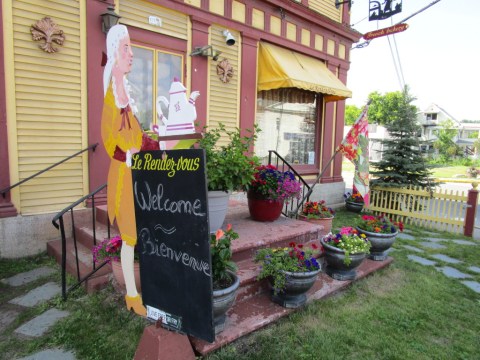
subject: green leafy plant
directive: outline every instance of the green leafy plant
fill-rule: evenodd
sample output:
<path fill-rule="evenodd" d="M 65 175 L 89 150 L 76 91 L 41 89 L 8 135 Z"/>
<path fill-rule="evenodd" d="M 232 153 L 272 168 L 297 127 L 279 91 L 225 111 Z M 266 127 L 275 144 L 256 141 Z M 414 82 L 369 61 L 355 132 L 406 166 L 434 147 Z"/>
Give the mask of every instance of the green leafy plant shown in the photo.
<path fill-rule="evenodd" d="M 253 130 L 246 130 L 250 136 L 242 136 L 238 127 L 233 131 L 228 131 L 223 123 L 219 123 L 218 128 L 210 129 L 204 126 L 203 133 L 203 137 L 198 142 L 199 147 L 205 150 L 206 154 L 206 162 L 207 184 L 209 191 L 228 191 L 241 190 L 252 181 L 255 167 L 259 163 L 256 156 L 250 154 L 256 138 L 256 132 L 260 131 L 257 125 Z M 227 140 L 226 144 L 220 146 L 219 142 Z"/>
<path fill-rule="evenodd" d="M 210 246 L 211 244 L 212 271 L 213 283 L 213 287 L 215 290 L 227 288 L 234 282 L 230 275 L 229 271 L 235 272 L 237 269 L 237 265 L 232 260 L 232 255 L 231 244 L 232 240 L 238 239 L 239 235 L 232 228 L 231 224 L 228 224 L 226 230 L 218 229 L 216 233 L 211 235 Z"/>
<path fill-rule="evenodd" d="M 254 178 L 251 182 L 248 188 L 252 191 L 265 197 L 265 199 L 274 200 L 280 199 L 288 201 L 291 198 L 300 196 L 301 188 L 301 183 L 296 180 L 294 174 L 290 171 L 282 172 L 272 165 L 262 165 L 255 168 Z"/>
<path fill-rule="evenodd" d="M 285 286 L 287 278 L 285 271 L 290 272 L 306 272 L 318 270 L 321 266 L 316 259 L 316 255 L 320 253 L 317 244 L 311 244 L 309 247 L 291 242 L 288 247 L 282 248 L 266 248 L 258 250 L 254 258 L 254 262 L 261 264 L 261 269 L 257 279 L 259 280 L 271 277 L 273 281 L 274 294 L 278 294 Z"/>
<path fill-rule="evenodd" d="M 338 233 L 334 234 L 330 233 L 323 238 L 323 242 L 328 245 L 342 250 L 345 252 L 344 264 L 348 266 L 351 262 L 350 254 L 365 253 L 369 253 L 370 248 L 371 244 L 367 237 L 363 234 L 359 234 L 357 230 L 352 227 L 342 227 Z"/>
<path fill-rule="evenodd" d="M 405 225 L 401 222 L 393 222 L 388 218 L 384 214 L 376 216 L 372 215 L 362 215 L 357 223 L 357 227 L 363 230 L 370 232 L 378 233 L 391 234 L 396 233 L 398 230 L 403 231 Z"/>
<path fill-rule="evenodd" d="M 326 206 L 326 201 L 322 200 L 318 202 L 308 201 L 304 203 L 302 210 L 300 214 L 310 219 L 314 219 L 331 218 L 334 216 L 335 212 L 333 209 Z"/>

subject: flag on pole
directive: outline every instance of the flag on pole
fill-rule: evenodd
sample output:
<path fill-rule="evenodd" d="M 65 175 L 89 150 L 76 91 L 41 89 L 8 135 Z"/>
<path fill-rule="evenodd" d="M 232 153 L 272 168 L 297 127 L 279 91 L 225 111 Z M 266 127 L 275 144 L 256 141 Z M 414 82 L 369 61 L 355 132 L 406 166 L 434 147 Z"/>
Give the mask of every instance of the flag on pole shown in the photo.
<path fill-rule="evenodd" d="M 343 155 L 355 165 L 355 172 L 353 182 L 353 188 L 357 190 L 363 198 L 366 206 L 369 206 L 369 159 L 368 136 L 368 104 L 367 104 L 358 118 L 336 151 L 341 151 Z"/>

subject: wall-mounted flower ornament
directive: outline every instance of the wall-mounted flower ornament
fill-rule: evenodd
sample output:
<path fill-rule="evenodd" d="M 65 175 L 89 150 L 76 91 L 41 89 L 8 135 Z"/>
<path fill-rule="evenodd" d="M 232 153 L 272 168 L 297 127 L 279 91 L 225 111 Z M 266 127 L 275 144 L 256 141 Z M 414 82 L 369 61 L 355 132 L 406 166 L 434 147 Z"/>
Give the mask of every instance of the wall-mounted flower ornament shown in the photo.
<path fill-rule="evenodd" d="M 224 83 L 228 83 L 233 76 L 234 74 L 234 70 L 232 65 L 230 64 L 228 59 L 225 58 L 217 64 L 217 75 L 219 75 L 219 79 Z"/>
<path fill-rule="evenodd" d="M 32 34 L 32 39 L 35 41 L 40 41 L 44 39 L 45 43 L 38 46 L 46 52 L 51 53 L 57 52 L 59 50 L 53 46 L 53 42 L 59 45 L 63 45 L 65 38 L 64 32 L 52 21 L 50 17 L 44 17 L 43 19 L 39 20 L 31 26 L 30 30 Z"/>

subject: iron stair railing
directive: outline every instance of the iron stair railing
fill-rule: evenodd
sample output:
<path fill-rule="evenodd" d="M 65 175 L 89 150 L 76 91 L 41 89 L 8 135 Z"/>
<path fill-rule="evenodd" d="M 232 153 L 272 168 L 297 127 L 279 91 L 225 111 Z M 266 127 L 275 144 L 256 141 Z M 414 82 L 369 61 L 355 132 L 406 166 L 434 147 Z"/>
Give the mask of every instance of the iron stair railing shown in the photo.
<path fill-rule="evenodd" d="M 300 182 L 302 190 L 300 198 L 289 202 L 284 204 L 284 207 L 282 211 L 282 214 L 288 217 L 295 218 L 298 216 L 298 211 L 305 201 L 308 201 L 311 193 L 311 187 L 295 169 L 282 157 L 274 150 L 269 150 L 268 163 L 277 167 L 281 171 L 291 171 L 294 175 L 296 180 Z M 274 161 L 272 164 L 272 159 Z"/>
<path fill-rule="evenodd" d="M 96 233 L 96 218 L 95 195 L 107 187 L 107 184 L 103 184 L 95 190 L 70 205 L 61 211 L 53 218 L 52 223 L 56 228 L 60 230 L 62 251 L 61 257 L 62 275 L 62 296 L 64 300 L 66 300 L 68 293 L 74 290 L 94 274 L 106 265 L 108 261 L 104 262 L 98 266 L 96 266 L 93 260 L 93 253 L 92 256 L 92 271 L 82 278 L 80 272 L 77 243 L 73 210 L 77 206 L 88 200 L 91 200 L 92 221 L 93 237 L 93 243 L 95 247 L 97 242 Z M 66 287 L 66 244 L 67 238 L 65 230 L 64 217 L 66 213 L 70 213 L 71 221 L 71 230 L 75 252 L 75 256 L 77 275 L 77 282 L 68 289 Z M 110 224 L 107 220 L 107 235 L 110 239 Z"/>

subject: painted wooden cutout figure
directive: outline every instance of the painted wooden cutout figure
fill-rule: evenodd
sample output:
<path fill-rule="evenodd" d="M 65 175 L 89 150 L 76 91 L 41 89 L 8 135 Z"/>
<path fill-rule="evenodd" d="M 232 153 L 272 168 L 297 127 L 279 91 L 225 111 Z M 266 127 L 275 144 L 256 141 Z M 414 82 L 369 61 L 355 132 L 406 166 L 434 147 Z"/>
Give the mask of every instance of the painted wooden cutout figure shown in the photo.
<path fill-rule="evenodd" d="M 123 25 L 114 25 L 107 34 L 107 61 L 105 66 L 103 79 L 104 89 L 104 103 L 101 124 L 101 132 L 104 146 L 111 160 L 108 176 L 107 203 L 109 219 L 112 225 L 115 219 L 122 238 L 121 260 L 126 286 L 126 303 L 128 311 L 132 309 L 139 315 L 146 316 L 146 310 L 137 291 L 134 276 L 134 248 L 137 242 L 136 224 L 132 186 L 131 165 L 131 156 L 141 150 L 158 150 L 159 146 L 157 142 L 147 136 L 143 131 L 131 108 L 131 101 L 128 91 L 126 75 L 130 72 L 133 61 L 133 53 L 127 28 Z"/>
<path fill-rule="evenodd" d="M 133 53 L 127 28 L 123 25 L 114 25 L 107 34 L 107 61 L 105 66 L 103 79 L 104 89 L 104 103 L 102 115 L 101 132 L 104 146 L 111 159 L 108 176 L 107 201 L 109 219 L 112 224 L 116 220 L 122 239 L 121 262 L 127 293 L 125 297 L 128 310 L 134 310 L 138 315 L 146 316 L 146 310 L 136 288 L 134 273 L 134 248 L 137 242 L 136 222 L 134 204 L 131 168 L 132 156 L 139 151 L 160 150 L 159 142 L 150 138 L 143 132 L 140 124 L 133 112 L 133 99 L 130 98 L 126 76 L 130 72 L 133 61 Z M 196 115 L 194 103 L 199 93 L 193 92 L 188 103 L 185 96 L 186 88 L 177 80 L 172 84 L 170 101 L 174 110 L 170 110 L 172 121 L 167 122 L 167 132 L 161 133 L 156 127 L 160 142 L 166 144 L 163 149 L 188 149 L 195 141 L 195 129 L 193 125 Z M 160 140 L 163 135 L 194 134 L 189 138 L 165 141 Z M 169 123 L 173 124 L 172 131 L 168 129 Z M 184 124 L 183 128 L 178 124 Z"/>

